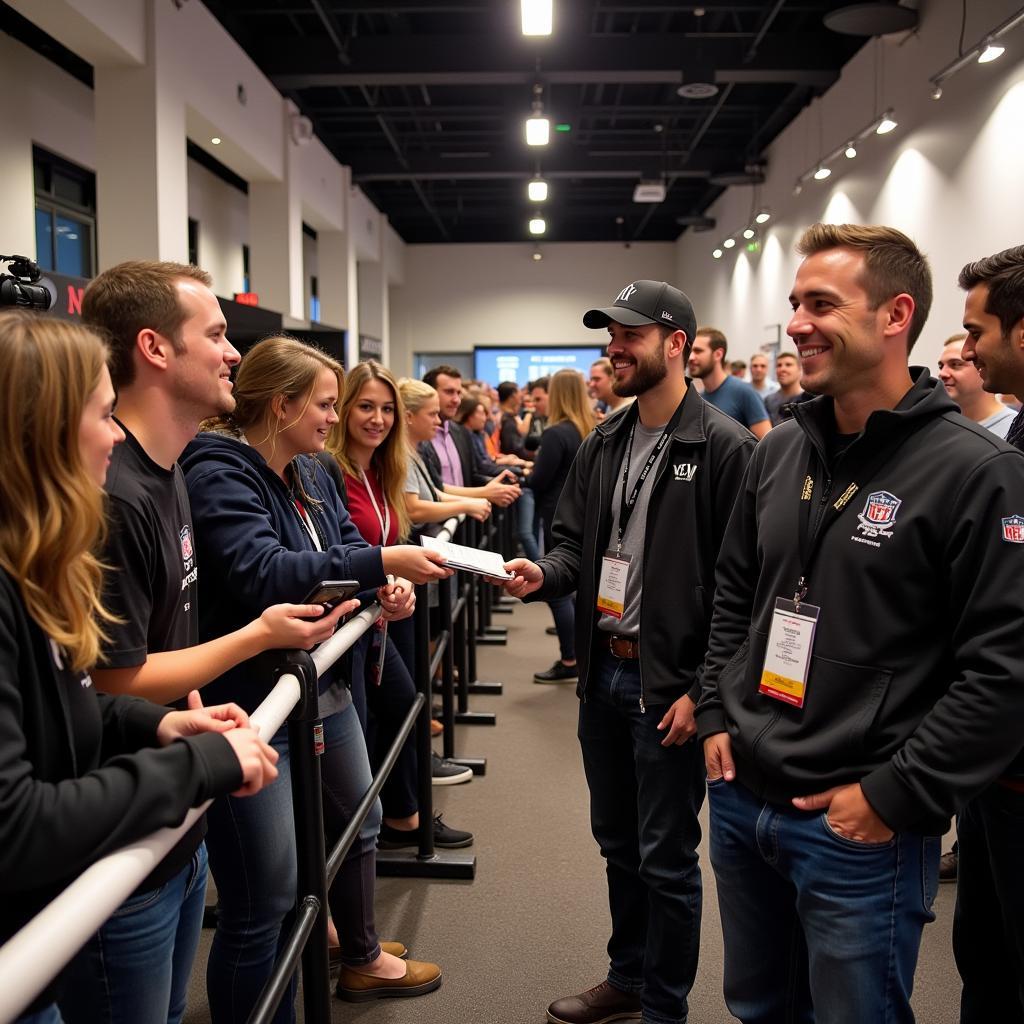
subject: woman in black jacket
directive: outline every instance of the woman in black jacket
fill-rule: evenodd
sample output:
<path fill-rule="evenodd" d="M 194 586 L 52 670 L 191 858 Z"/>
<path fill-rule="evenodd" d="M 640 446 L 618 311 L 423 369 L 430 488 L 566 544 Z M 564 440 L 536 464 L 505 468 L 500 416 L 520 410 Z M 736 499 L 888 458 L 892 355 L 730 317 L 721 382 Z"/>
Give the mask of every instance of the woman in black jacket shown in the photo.
<path fill-rule="evenodd" d="M 579 447 L 596 422 L 591 408 L 582 376 L 576 370 L 564 369 L 552 375 L 549 386 L 549 417 L 527 484 L 535 494 L 537 515 L 541 520 L 545 551 L 550 551 L 553 545 L 551 527 L 561 491 Z M 560 649 L 560 658 L 547 671 L 535 673 L 534 683 L 576 682 L 577 677 L 574 634 L 575 624 L 574 596 L 567 595 L 548 602 L 554 618 Z"/>
<path fill-rule="evenodd" d="M 86 328 L 20 311 L 0 314 L 0 384 L 6 400 L 0 425 L 0 895 L 0 943 L 5 942 L 94 861 L 157 830 L 178 825 L 190 808 L 229 792 L 252 794 L 276 776 L 276 754 L 249 728 L 246 714 L 233 705 L 202 709 L 195 691 L 190 696 L 191 711 L 174 711 L 134 697 L 113 697 L 95 693 L 88 672 L 97 657 L 105 623 L 112 621 L 101 603 L 101 566 L 94 553 L 103 532 L 103 487 L 111 452 L 125 436 L 112 416 L 114 399 L 103 342 Z M 54 982 L 29 1007 L 22 1021 L 59 1022 Z"/>

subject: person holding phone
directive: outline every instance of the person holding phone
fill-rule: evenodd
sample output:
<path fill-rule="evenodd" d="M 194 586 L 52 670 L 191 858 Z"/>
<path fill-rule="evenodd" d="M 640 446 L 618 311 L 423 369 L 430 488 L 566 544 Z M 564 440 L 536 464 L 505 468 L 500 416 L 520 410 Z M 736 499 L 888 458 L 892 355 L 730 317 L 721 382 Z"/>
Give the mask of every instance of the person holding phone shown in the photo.
<path fill-rule="evenodd" d="M 335 480 L 343 501 L 363 539 L 372 544 L 393 544 L 409 535 L 410 524 L 403 493 L 407 471 L 404 417 L 397 384 L 390 371 L 374 361 L 358 363 L 346 376 L 338 420 L 327 446 L 340 473 Z M 391 745 L 416 695 L 413 680 L 413 638 L 410 619 L 375 631 L 363 678 L 369 722 L 367 732 L 372 765 L 376 768 Z M 381 794 L 384 819 L 378 844 L 383 848 L 392 849 L 416 845 L 419 822 L 417 792 L 418 773 L 414 737 L 411 733 Z M 442 758 L 432 755 L 432 780 L 435 785 L 452 785 L 472 781 L 472 770 Z M 433 820 L 434 845 L 441 848 L 462 848 L 472 844 L 473 834 L 447 826 L 439 813 Z"/>
<path fill-rule="evenodd" d="M 275 778 L 277 754 L 249 727 L 247 715 L 235 704 L 204 708 L 195 690 L 189 696 L 189 710 L 174 711 L 138 698 L 98 694 L 89 677 L 112 619 L 102 600 L 102 567 L 96 553 L 104 529 L 103 488 L 113 450 L 126 436 L 112 416 L 115 397 L 106 363 L 108 351 L 97 335 L 84 327 L 20 310 L 0 313 L 0 377 L 6 409 L 0 425 L 0 898 L 0 945 L 11 937 L 92 862 L 163 827 L 177 826 L 189 809 L 225 793 L 254 794 Z M 58 977 L 18 1020 L 35 1024 L 55 1024 L 62 1019 L 55 1003 L 61 985 Z"/>
<path fill-rule="evenodd" d="M 324 469 L 310 454 L 322 451 L 332 426 L 342 378 L 341 366 L 315 347 L 277 335 L 255 345 L 240 364 L 234 389 L 235 409 L 211 421 L 186 450 L 182 463 L 192 504 L 201 559 L 210 567 L 201 581 L 200 626 L 204 637 L 226 632 L 254 609 L 305 592 L 324 579 L 355 579 L 380 599 L 386 618 L 410 615 L 415 601 L 412 584 L 451 575 L 437 557 L 415 546 L 371 547 L 359 536 Z M 229 799 L 211 812 L 208 844 L 219 897 L 218 925 L 208 968 L 208 991 L 213 1024 L 245 1022 L 273 967 L 284 918 L 294 903 L 295 857 L 286 736 L 283 730 L 270 741 L 281 755 L 281 780 L 249 807 Z M 375 846 L 380 819 L 379 802 L 366 820 L 329 890 L 332 917 L 340 926 L 341 973 L 336 993 L 347 1000 L 419 995 L 439 987 L 442 972 L 436 965 L 398 959 L 405 949 L 399 942 L 383 949 L 374 925 Z M 340 664 L 320 677 L 320 712 L 323 718 L 325 751 L 321 763 L 327 843 L 330 848 L 347 824 L 371 781 L 364 737 Z M 273 682 L 270 667 L 257 657 L 210 684 L 213 693 L 231 693 L 244 707 L 259 701 Z M 293 1020 L 294 1000 L 285 998 L 274 1020 Z"/>

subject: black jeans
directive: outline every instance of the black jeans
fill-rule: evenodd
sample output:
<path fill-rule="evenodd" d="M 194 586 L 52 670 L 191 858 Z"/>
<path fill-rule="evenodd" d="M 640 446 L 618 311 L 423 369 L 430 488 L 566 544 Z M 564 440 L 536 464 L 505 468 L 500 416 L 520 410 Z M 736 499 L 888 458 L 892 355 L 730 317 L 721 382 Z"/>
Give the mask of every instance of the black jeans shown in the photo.
<path fill-rule="evenodd" d="M 977 1024 L 997 1021 L 1001 1024 L 1021 1024 L 1024 1020 L 1024 794 L 995 783 L 965 806 L 958 819 L 959 853 L 953 943 L 956 962 L 963 981 L 960 1024 Z"/>
<path fill-rule="evenodd" d="M 696 973 L 699 949 L 702 887 L 697 852 L 701 834 L 698 815 L 705 793 L 705 769 L 699 745 L 693 740 L 681 746 L 661 747 L 664 734 L 656 729 L 668 706 L 647 706 L 646 713 L 641 712 L 639 663 L 603 654 L 594 665 L 585 700 L 580 704 L 579 735 L 590 793 L 592 830 L 606 861 L 612 931 L 608 946 L 610 961 L 608 981 L 622 991 L 640 993 L 645 1024 L 683 1024 L 687 1018 L 687 998 Z"/>

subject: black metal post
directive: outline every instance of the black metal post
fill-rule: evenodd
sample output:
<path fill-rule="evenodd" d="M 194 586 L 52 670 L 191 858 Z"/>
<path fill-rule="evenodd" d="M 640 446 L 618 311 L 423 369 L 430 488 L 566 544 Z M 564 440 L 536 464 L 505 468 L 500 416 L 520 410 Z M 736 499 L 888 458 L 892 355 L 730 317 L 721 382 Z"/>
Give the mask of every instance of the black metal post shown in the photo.
<path fill-rule="evenodd" d="M 317 756 L 323 752 L 323 730 L 318 708 L 318 673 L 310 656 L 304 651 L 284 652 L 285 663 L 277 674 L 292 672 L 298 677 L 303 693 L 288 722 L 289 755 L 297 850 L 297 889 L 300 899 L 313 895 L 319 902 L 319 909 L 302 953 L 302 967 L 305 1019 L 308 1024 L 328 1024 L 331 1018 L 326 906 L 327 902 L 326 864 L 320 764 Z"/>

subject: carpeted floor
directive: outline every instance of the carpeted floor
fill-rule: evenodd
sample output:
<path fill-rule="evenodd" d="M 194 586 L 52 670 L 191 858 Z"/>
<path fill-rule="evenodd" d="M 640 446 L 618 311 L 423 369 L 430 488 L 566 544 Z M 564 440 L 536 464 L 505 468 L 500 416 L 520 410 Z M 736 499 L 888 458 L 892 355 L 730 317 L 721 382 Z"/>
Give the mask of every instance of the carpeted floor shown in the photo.
<path fill-rule="evenodd" d="M 551 620 L 546 606 L 518 606 L 512 615 L 495 616 L 495 624 L 509 626 L 508 646 L 479 648 L 480 678 L 501 680 L 506 688 L 502 697 L 474 697 L 472 707 L 497 713 L 497 727 L 458 727 L 457 753 L 487 759 L 487 773 L 467 785 L 434 788 L 435 803 L 450 824 L 474 831 L 477 874 L 474 882 L 442 882 L 389 878 L 379 879 L 377 909 L 380 935 L 404 941 L 416 957 L 441 963 L 445 980 L 439 991 L 416 1000 L 386 1000 L 364 1005 L 334 1004 L 333 1021 L 371 1024 L 542 1024 L 549 1001 L 594 985 L 605 976 L 608 917 L 605 900 L 603 865 L 589 831 L 587 797 L 575 733 L 577 702 L 572 685 L 534 685 L 532 672 L 549 667 L 557 654 L 556 640 L 542 633 Z M 949 944 L 955 889 L 944 884 L 936 903 L 936 922 L 926 928 L 914 1003 L 920 1024 L 954 1024 L 958 1019 L 959 983 Z M 721 997 L 722 948 L 712 872 L 704 859 L 705 895 L 701 965 L 690 1002 L 691 1024 L 723 1024 L 731 1020 Z M 203 974 L 210 933 L 206 931 L 194 973 L 186 1024 L 208 1023 Z"/>

